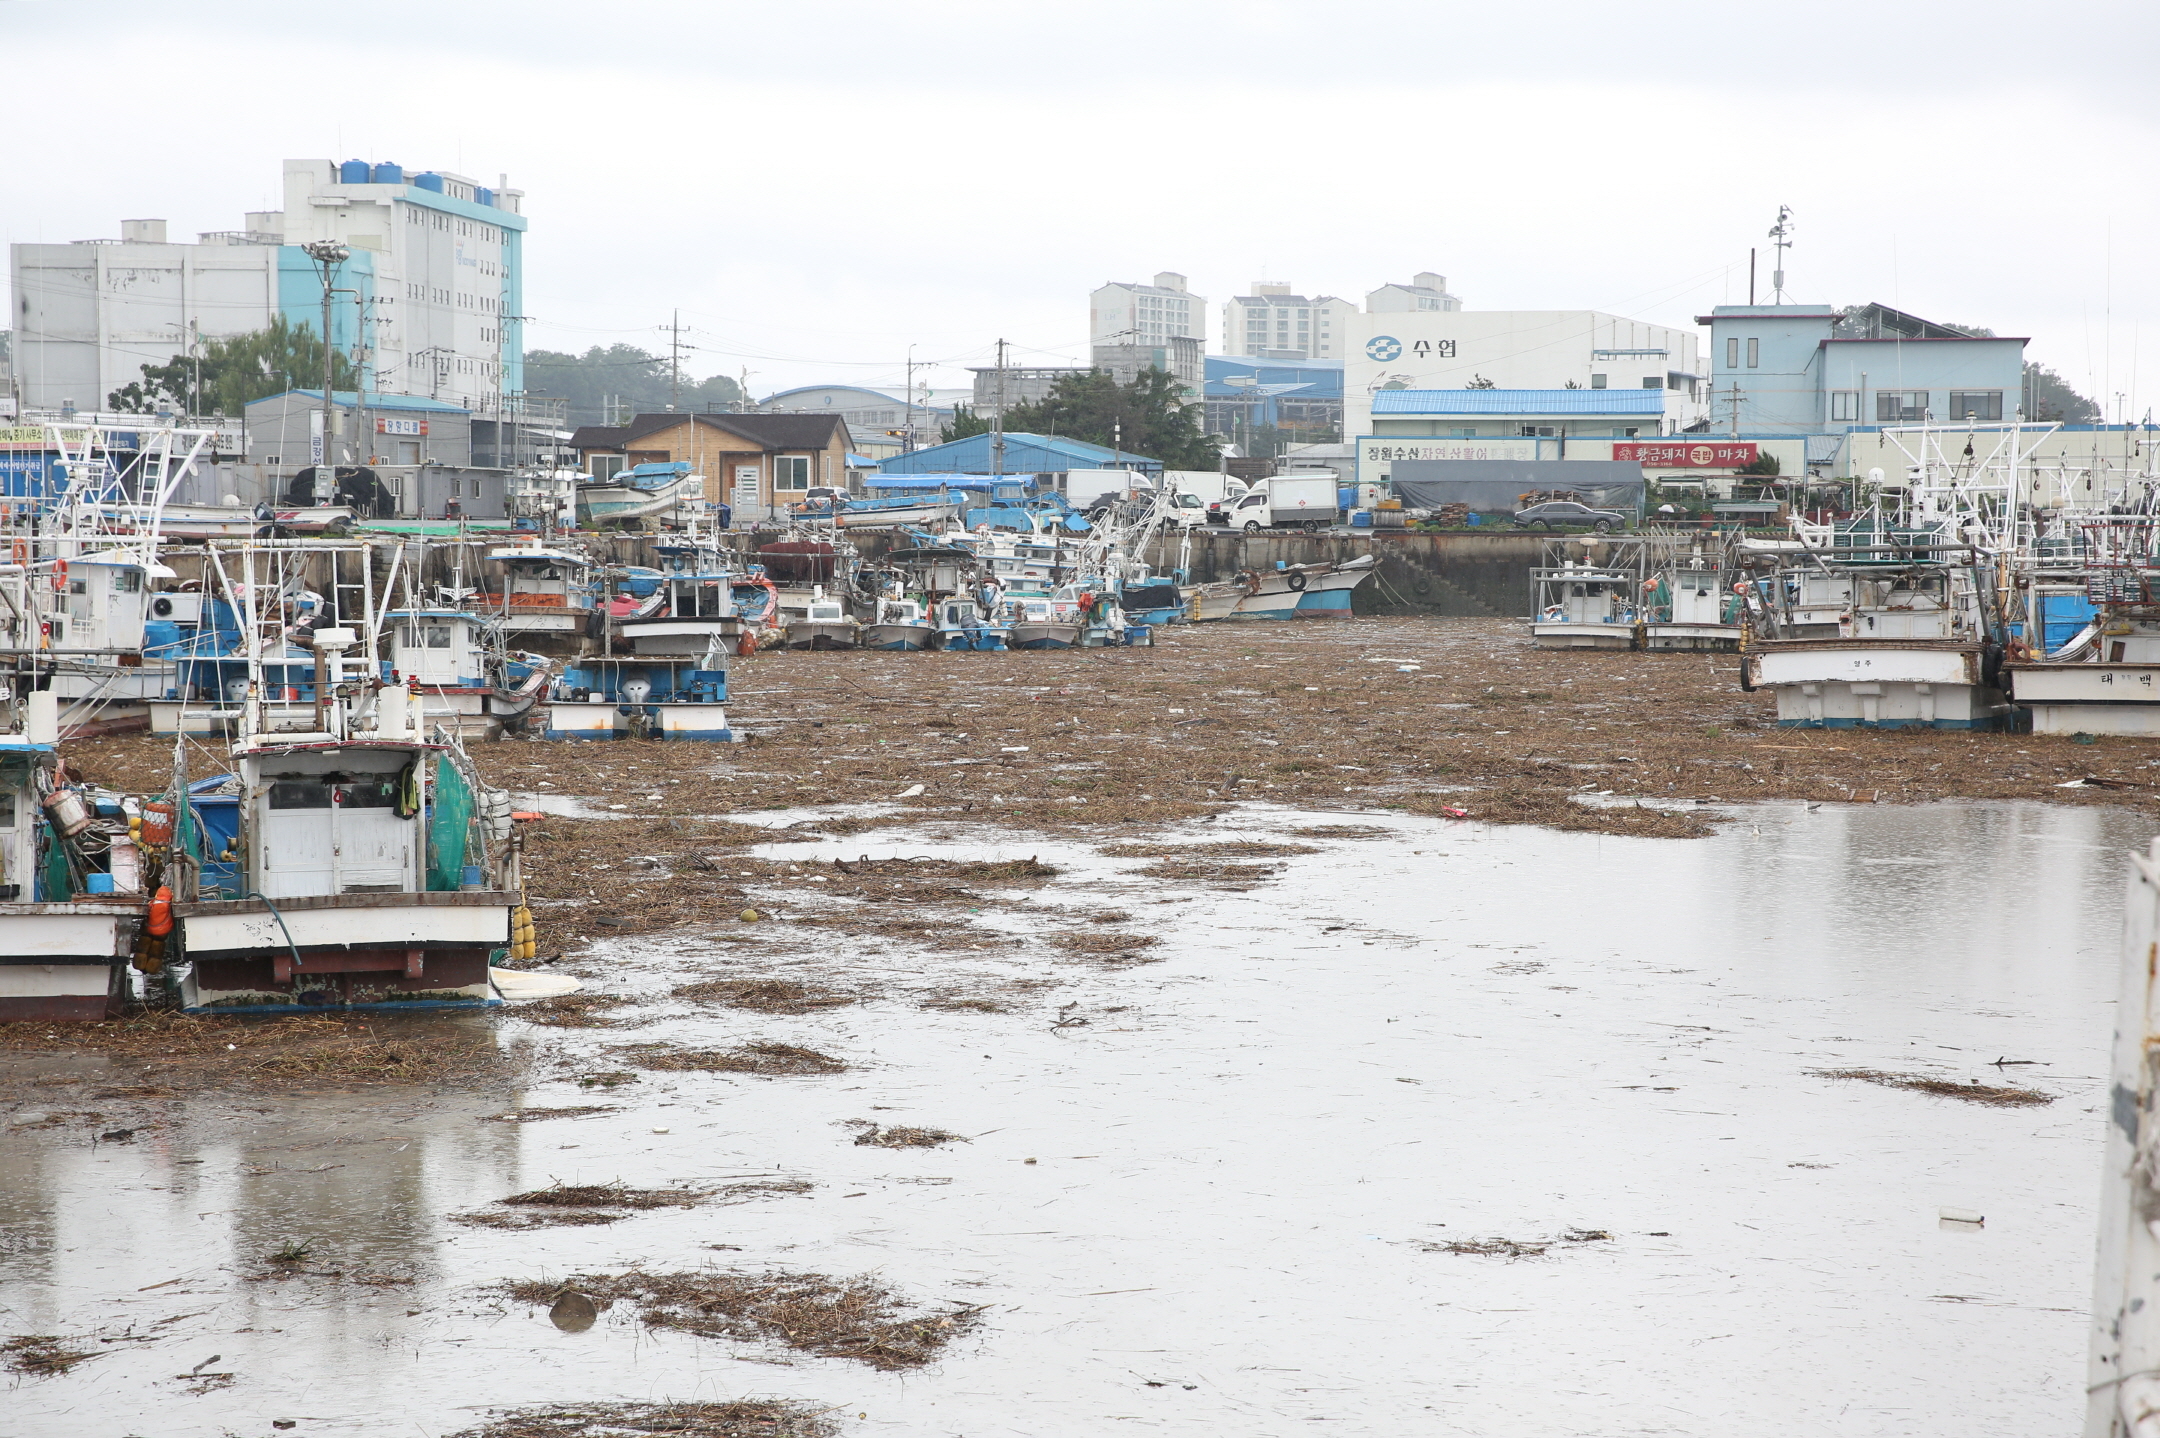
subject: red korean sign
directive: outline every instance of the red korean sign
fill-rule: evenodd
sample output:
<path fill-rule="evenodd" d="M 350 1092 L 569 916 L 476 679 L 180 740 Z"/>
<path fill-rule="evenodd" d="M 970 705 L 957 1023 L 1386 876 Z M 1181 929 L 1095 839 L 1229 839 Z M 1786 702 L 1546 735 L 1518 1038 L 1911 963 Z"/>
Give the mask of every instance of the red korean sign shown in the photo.
<path fill-rule="evenodd" d="M 1613 446 L 1613 458 L 1618 461 L 1636 461 L 1646 466 L 1662 468 L 1740 468 L 1752 463 L 1758 458 L 1758 445 L 1752 442 L 1724 441 L 1717 442 L 1666 441 L 1662 442 L 1616 442 Z"/>

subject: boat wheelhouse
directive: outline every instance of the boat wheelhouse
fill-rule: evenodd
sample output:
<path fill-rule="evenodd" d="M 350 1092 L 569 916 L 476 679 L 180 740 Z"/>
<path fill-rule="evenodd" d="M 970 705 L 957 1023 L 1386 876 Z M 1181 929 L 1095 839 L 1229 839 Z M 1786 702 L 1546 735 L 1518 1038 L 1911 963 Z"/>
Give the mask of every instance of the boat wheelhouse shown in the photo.
<path fill-rule="evenodd" d="M 1533 642 L 1540 648 L 1634 649 L 1640 613 L 1636 602 L 1637 576 L 1627 569 L 1567 559 L 1557 566 L 1534 569 L 1531 574 L 1535 604 L 1532 628 Z"/>

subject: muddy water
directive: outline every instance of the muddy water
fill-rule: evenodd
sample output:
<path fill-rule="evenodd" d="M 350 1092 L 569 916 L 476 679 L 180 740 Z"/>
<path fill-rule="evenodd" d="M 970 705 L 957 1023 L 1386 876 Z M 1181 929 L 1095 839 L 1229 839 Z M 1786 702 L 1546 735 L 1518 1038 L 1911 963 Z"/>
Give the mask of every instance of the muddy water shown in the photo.
<path fill-rule="evenodd" d="M 604 987 L 654 996 L 650 1024 L 610 1033 L 501 1024 L 504 1042 L 549 1045 L 545 1074 L 511 1103 L 620 1105 L 592 1118 L 485 1123 L 504 1100 L 372 1095 L 189 1105 L 184 1120 L 127 1144 L 91 1144 L 74 1129 L 16 1131 L 0 1179 L 0 1332 L 75 1335 L 105 1356 L 0 1393 L 0 1430 L 13 1435 L 234 1434 L 455 1432 L 497 1405 L 552 1399 L 794 1396 L 837 1407 L 850 1434 L 1340 1433 L 2006 1435 L 2070 1431 L 2078 1411 L 2122 852 L 2150 834 L 2123 814 L 2013 806 L 1754 810 L 1714 839 L 1684 843 L 1251 809 L 1216 836 L 1277 837 L 1295 822 L 1380 822 L 1387 838 L 1331 840 L 1249 893 L 1136 884 L 1130 862 L 1002 836 L 957 843 L 882 834 L 774 853 L 1035 854 L 1071 869 L 996 924 L 1033 934 L 1120 907 L 1162 940 L 1159 963 L 1110 970 L 1041 949 L 932 958 L 842 939 L 818 977 L 886 995 L 861 1007 L 779 1019 L 659 1000 L 686 973 L 769 971 L 741 948 L 624 946 Z M 619 1309 L 579 1334 L 484 1291 L 502 1278 L 709 1264 L 875 1274 L 923 1301 L 989 1304 L 984 1327 L 927 1371 L 884 1376 L 850 1363 L 645 1330 Z M 804 1177 L 812 1193 L 530 1233 L 463 1227 L 446 1216 L 555 1180 L 643 1185 Z M 601 1046 L 630 1039 L 717 1045 L 752 1037 L 808 1044 L 856 1065 L 829 1079 L 663 1074 L 596 1096 L 566 1076 L 620 1065 Z M 2047 1108 L 1995 1109 L 1810 1075 L 1834 1066 L 2027 1084 L 2058 1096 Z M 926 1012 L 920 990 L 1023 973 L 1062 981 L 1008 1014 Z M 942 1126 L 975 1137 L 948 1149 L 887 1151 L 850 1142 L 854 1119 Z M 1443 1242 L 1561 1240 L 1533 1259 L 1432 1251 Z M 768 899 L 784 913 L 823 903 L 808 874 Z M 313 1244 L 280 1278 L 265 1257 L 288 1241 Z M 1982 1229 L 1939 1224 L 1943 1206 L 1985 1213 Z"/>

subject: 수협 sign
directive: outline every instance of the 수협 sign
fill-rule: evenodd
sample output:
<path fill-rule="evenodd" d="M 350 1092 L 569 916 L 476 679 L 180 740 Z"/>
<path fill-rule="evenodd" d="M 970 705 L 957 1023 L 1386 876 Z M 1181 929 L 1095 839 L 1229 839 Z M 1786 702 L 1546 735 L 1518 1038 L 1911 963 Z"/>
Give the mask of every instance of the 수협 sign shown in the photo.
<path fill-rule="evenodd" d="M 428 433 L 428 422 L 423 419 L 407 419 L 378 417 L 376 421 L 376 433 L 395 436 L 425 437 Z"/>
<path fill-rule="evenodd" d="M 1664 442 L 1615 442 L 1612 458 L 1617 461 L 1637 461 L 1646 466 L 1665 468 L 1740 468 L 1752 463 L 1758 458 L 1758 445 L 1752 442 L 1725 441 L 1715 442 L 1668 441 Z"/>

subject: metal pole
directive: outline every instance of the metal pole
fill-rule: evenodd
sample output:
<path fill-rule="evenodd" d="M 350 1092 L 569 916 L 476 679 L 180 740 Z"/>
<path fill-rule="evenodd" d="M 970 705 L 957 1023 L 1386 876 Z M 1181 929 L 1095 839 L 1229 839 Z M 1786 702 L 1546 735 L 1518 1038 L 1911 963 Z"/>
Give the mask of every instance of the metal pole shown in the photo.
<path fill-rule="evenodd" d="M 1001 338 L 997 342 L 997 364 L 995 377 L 994 404 L 991 438 L 993 477 L 1001 477 L 1004 472 L 1004 426 L 1006 341 Z"/>

